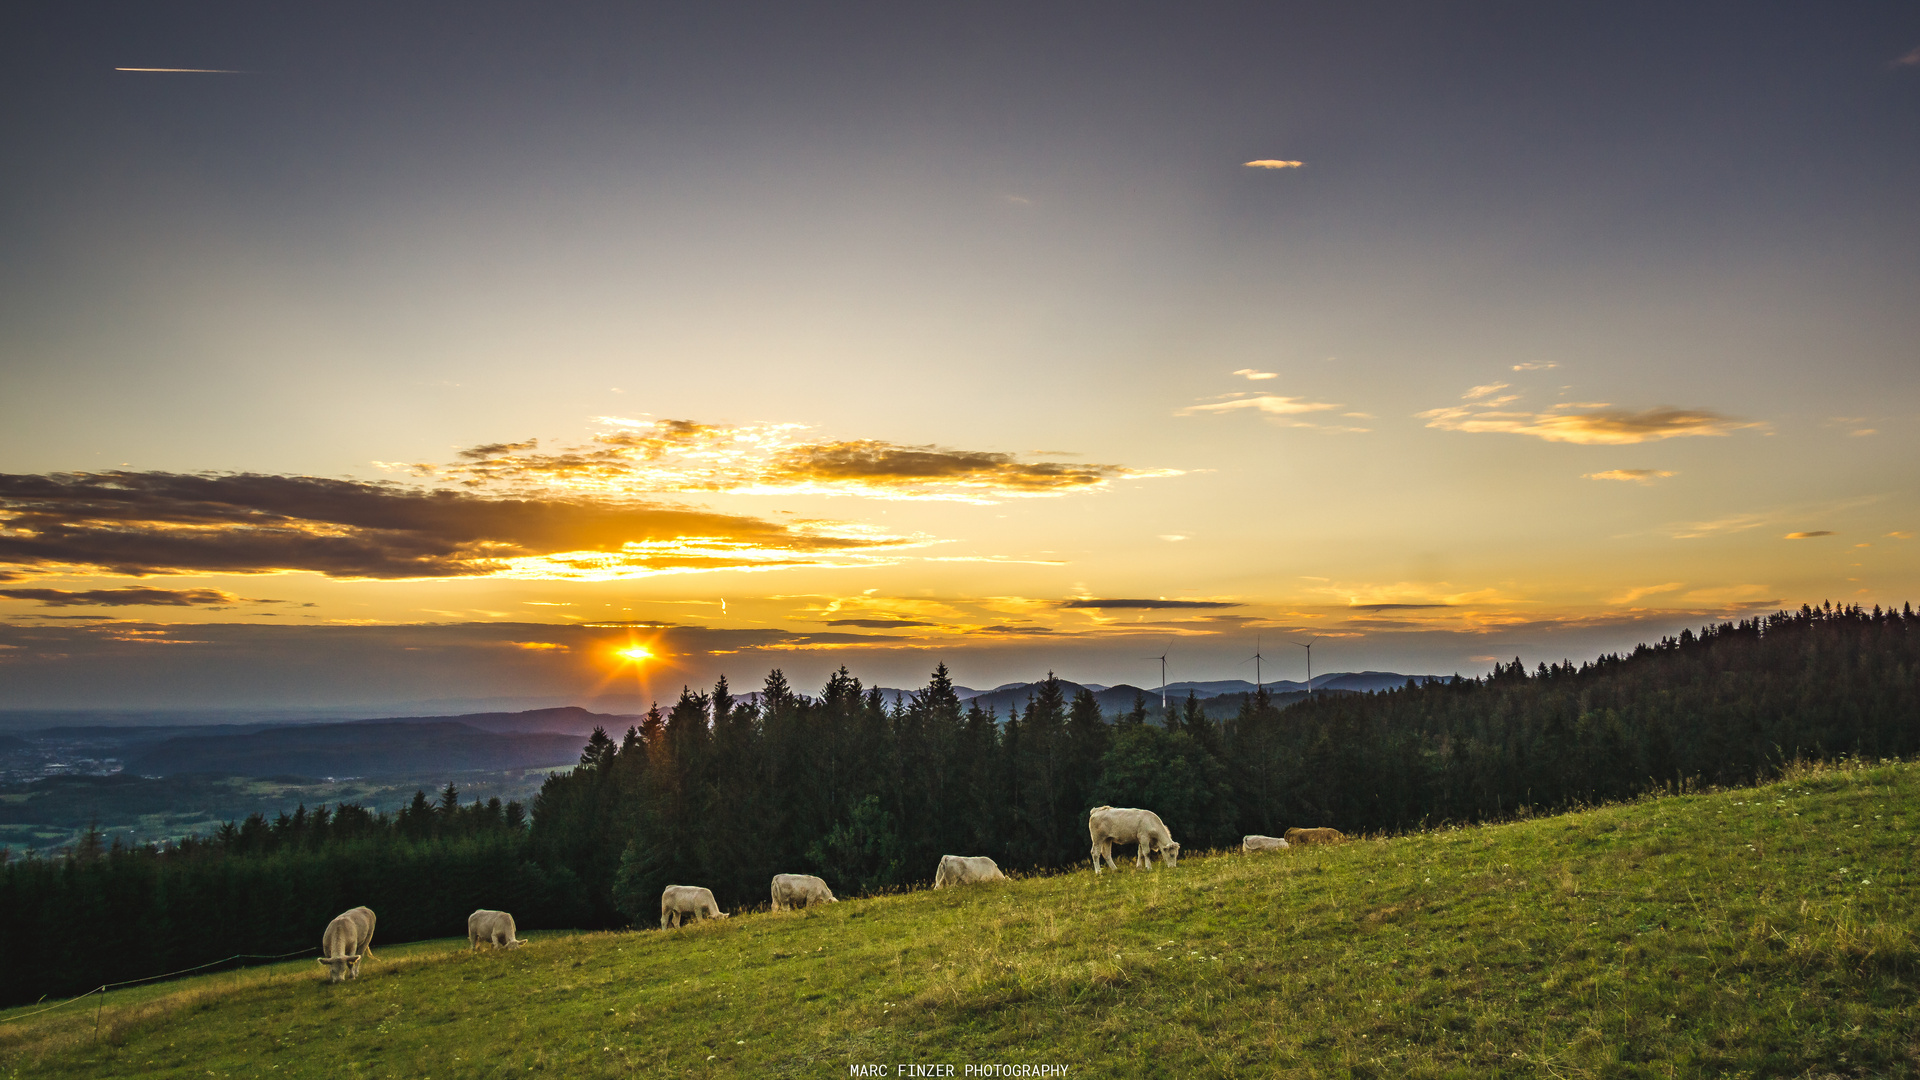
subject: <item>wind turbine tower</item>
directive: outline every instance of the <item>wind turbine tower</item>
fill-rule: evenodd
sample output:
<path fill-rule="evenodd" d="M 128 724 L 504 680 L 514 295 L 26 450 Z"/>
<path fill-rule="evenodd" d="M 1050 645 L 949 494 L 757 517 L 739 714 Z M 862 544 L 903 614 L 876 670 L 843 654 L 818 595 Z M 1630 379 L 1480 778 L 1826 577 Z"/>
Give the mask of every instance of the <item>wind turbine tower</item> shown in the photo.
<path fill-rule="evenodd" d="M 1306 649 L 1308 674 L 1307 687 L 1307 700 L 1312 703 L 1312 682 L 1311 651 L 1313 644 L 1318 642 L 1317 636 L 1307 643 L 1291 642 Z"/>
<path fill-rule="evenodd" d="M 1167 713 L 1167 690 L 1166 667 L 1168 654 L 1170 650 L 1170 641 L 1168 648 L 1157 657 L 1152 657 L 1144 659 L 1157 659 L 1161 666 L 1160 697 L 1164 719 Z"/>
<path fill-rule="evenodd" d="M 1254 655 L 1241 662 L 1253 661 L 1256 665 L 1256 691 L 1263 689 L 1263 682 L 1261 673 L 1263 657 L 1261 653 L 1261 640 L 1257 635 L 1256 642 L 1256 651 Z"/>

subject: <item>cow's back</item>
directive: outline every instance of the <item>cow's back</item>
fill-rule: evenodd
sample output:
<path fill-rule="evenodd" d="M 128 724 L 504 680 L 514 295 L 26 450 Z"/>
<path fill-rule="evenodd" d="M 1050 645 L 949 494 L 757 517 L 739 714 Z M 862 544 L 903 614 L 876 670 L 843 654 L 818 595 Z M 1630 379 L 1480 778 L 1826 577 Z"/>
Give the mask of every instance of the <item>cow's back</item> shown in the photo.
<path fill-rule="evenodd" d="M 1170 838 L 1170 832 L 1154 811 L 1136 808 L 1119 808 L 1105 806 L 1095 808 L 1089 812 L 1089 834 L 1094 840 L 1110 839 L 1117 843 L 1137 843 L 1144 839 L 1151 840 Z"/>
<path fill-rule="evenodd" d="M 1284 838 L 1291 842 L 1304 845 L 1319 844 L 1335 844 L 1344 842 L 1348 839 L 1338 830 L 1327 827 L 1315 828 L 1291 828 L 1286 831 Z"/>
<path fill-rule="evenodd" d="M 507 912 L 489 909 L 478 909 L 469 916 L 469 942 L 477 943 L 482 941 L 497 945 L 505 945 L 516 940 L 517 932 L 512 916 Z"/>
<path fill-rule="evenodd" d="M 982 856 L 971 857 L 949 855 L 943 856 L 936 878 L 936 887 L 946 884 L 965 884 L 1004 879 L 1004 875 L 990 857 Z"/>
<path fill-rule="evenodd" d="M 370 945 L 375 925 L 375 914 L 368 908 L 360 906 L 343 913 L 332 919 L 323 933 L 322 944 L 323 956 L 335 957 L 358 955 L 365 952 Z"/>
<path fill-rule="evenodd" d="M 776 909 L 783 906 L 805 906 L 817 902 L 833 902 L 837 899 L 823 880 L 817 876 L 800 874 L 777 874 L 772 881 L 772 895 Z"/>

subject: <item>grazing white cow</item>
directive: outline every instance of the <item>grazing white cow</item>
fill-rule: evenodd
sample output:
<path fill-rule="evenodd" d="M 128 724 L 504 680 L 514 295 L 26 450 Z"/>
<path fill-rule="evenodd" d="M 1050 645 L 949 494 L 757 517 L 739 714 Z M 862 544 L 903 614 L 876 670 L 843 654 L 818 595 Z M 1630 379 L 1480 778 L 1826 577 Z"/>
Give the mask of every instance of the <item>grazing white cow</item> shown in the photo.
<path fill-rule="evenodd" d="M 1250 834 L 1243 837 L 1242 853 L 1248 853 L 1283 850 L 1291 846 L 1286 839 L 1255 834 Z"/>
<path fill-rule="evenodd" d="M 799 874 L 777 874 L 771 880 L 771 910 L 779 911 L 806 907 L 814 903 L 833 903 L 838 901 L 822 878 L 816 876 Z"/>
<path fill-rule="evenodd" d="M 362 905 L 341 914 L 331 921 L 323 933 L 321 950 L 322 956 L 316 961 L 328 967 L 328 980 L 330 984 L 357 977 L 361 958 L 370 955 L 370 945 L 376 922 L 374 913 Z"/>
<path fill-rule="evenodd" d="M 938 889 L 951 885 L 958 885 L 997 880 L 1007 880 L 992 858 L 981 856 L 970 857 L 951 855 L 945 855 L 940 859 L 932 887 Z"/>
<path fill-rule="evenodd" d="M 1091 842 L 1091 855 L 1096 873 L 1100 872 L 1103 860 L 1107 867 L 1118 869 L 1112 858 L 1112 849 L 1115 844 L 1136 844 L 1136 866 L 1152 867 L 1152 854 L 1158 850 L 1165 865 L 1176 866 L 1180 847 L 1156 813 L 1149 810 L 1100 806 L 1089 811 L 1088 825 Z"/>
<path fill-rule="evenodd" d="M 724 919 L 729 915 L 721 912 L 710 890 L 704 887 L 669 885 L 663 891 L 661 901 L 661 925 L 663 929 L 672 928 L 704 918 Z"/>
<path fill-rule="evenodd" d="M 517 939 L 515 922 L 511 913 L 480 908 L 471 914 L 468 922 L 470 951 L 476 950 L 480 943 L 487 943 L 497 948 L 516 948 L 526 943 Z"/>

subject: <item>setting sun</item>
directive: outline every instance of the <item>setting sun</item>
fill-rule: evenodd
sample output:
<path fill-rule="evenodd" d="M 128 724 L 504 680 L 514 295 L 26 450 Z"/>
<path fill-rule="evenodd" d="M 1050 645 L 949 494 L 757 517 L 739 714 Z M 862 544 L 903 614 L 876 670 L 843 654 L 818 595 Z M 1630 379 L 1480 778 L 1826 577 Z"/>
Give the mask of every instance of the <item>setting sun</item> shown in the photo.
<path fill-rule="evenodd" d="M 653 658 L 653 654 L 650 649 L 644 646 L 634 645 L 615 650 L 616 655 L 626 660 L 637 663 L 646 661 Z"/>

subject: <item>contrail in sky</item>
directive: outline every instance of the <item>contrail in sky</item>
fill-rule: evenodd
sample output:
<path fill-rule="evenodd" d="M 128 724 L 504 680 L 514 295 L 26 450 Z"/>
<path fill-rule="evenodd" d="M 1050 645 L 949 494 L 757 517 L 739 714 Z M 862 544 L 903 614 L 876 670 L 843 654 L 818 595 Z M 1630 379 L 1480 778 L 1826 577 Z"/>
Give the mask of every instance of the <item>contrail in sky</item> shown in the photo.
<path fill-rule="evenodd" d="M 114 71 L 135 72 L 181 73 L 228 73 L 235 74 L 247 72 L 237 70 L 221 69 L 156 68 L 134 67 L 115 67 Z"/>

